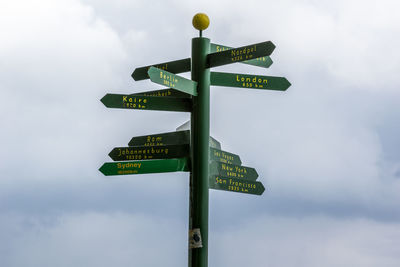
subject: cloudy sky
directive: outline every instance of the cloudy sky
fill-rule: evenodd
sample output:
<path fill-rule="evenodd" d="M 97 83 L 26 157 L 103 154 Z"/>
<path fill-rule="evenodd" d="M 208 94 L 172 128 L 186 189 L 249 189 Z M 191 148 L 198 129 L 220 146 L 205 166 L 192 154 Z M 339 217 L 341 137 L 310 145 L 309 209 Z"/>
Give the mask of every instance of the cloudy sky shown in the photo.
<path fill-rule="evenodd" d="M 400 86 L 398 79 L 400 68 L 400 29 L 399 2 L 394 0 L 340 0 L 224 1 L 64 0 L 0 0 L 0 267 L 133 266 L 187 266 L 188 198 L 188 173 L 182 173 L 105 177 L 98 170 L 113 147 L 125 146 L 133 136 L 172 131 L 190 118 L 188 113 L 107 109 L 99 100 L 107 93 L 133 93 L 161 88 L 148 80 L 136 82 L 129 76 L 136 67 L 189 57 L 192 38 L 197 35 L 190 22 L 196 12 L 206 12 L 211 19 L 210 27 L 203 34 L 214 42 L 237 47 L 270 40 L 277 46 L 272 56 L 274 63 L 268 70 L 241 64 L 216 68 L 220 71 L 261 74 L 286 77 L 293 85 L 285 92 L 262 91 L 220 87 L 211 87 L 211 134 L 222 143 L 223 149 L 240 155 L 244 165 L 255 167 L 266 190 L 262 197 L 221 191 L 210 191 L 210 227 L 209 266 L 266 266 L 333 267 L 368 266 L 391 267 L 400 265 Z"/>

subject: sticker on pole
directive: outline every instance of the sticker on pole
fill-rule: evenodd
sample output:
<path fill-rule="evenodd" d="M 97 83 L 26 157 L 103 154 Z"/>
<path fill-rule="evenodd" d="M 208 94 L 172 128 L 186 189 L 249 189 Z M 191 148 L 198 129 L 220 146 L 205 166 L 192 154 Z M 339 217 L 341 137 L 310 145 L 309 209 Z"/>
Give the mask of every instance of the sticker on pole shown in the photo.
<path fill-rule="evenodd" d="M 204 247 L 202 245 L 201 233 L 199 228 L 194 228 L 196 229 L 189 230 L 189 248 L 192 249 L 196 248 L 200 248 Z"/>

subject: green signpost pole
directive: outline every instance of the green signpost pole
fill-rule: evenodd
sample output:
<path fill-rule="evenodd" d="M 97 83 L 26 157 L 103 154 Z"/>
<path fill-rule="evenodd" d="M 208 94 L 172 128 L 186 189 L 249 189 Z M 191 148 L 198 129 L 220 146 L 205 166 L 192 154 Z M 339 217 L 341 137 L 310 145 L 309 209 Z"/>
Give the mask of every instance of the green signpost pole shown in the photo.
<path fill-rule="evenodd" d="M 275 48 L 274 44 L 270 41 L 234 48 L 221 45 L 211 44 L 209 39 L 202 37 L 202 31 L 208 28 L 209 20 L 207 14 L 199 13 L 193 17 L 193 25 L 199 32 L 199 38 L 192 38 L 192 54 L 189 58 L 136 68 L 132 74 L 133 80 L 141 80 L 150 79 L 152 82 L 169 87 L 146 92 L 123 94 L 107 94 L 100 100 L 107 108 L 152 110 L 183 112 L 191 112 L 190 130 L 186 127 L 179 127 L 176 132 L 169 132 L 133 137 L 127 146 L 117 146 L 108 154 L 115 162 L 104 163 L 99 170 L 106 176 L 130 175 L 169 172 L 190 171 L 188 267 L 208 267 L 209 189 L 221 190 L 254 195 L 261 195 L 266 189 L 258 179 L 258 173 L 254 168 L 243 166 L 240 156 L 220 149 L 222 144 L 210 136 L 210 86 L 224 86 L 254 89 L 285 91 L 292 84 L 284 77 L 277 77 L 234 73 L 216 72 L 211 72 L 209 68 L 235 63 L 243 63 L 267 68 L 273 63 L 269 57 Z M 176 74 L 191 71 L 191 80 Z"/>
<path fill-rule="evenodd" d="M 197 96 L 193 96 L 193 108 L 191 114 L 191 161 L 192 167 L 190 181 L 189 238 L 189 267 L 208 267 L 208 233 L 209 203 L 209 119 L 210 97 L 210 71 L 207 67 L 207 55 L 210 50 L 210 40 L 202 37 L 192 38 L 192 68 L 191 77 L 193 81 L 197 82 Z M 193 18 L 193 24 L 195 28 L 201 31 L 208 27 L 208 17 L 203 14 L 199 14 Z M 201 21 L 196 23 L 196 19 Z"/>

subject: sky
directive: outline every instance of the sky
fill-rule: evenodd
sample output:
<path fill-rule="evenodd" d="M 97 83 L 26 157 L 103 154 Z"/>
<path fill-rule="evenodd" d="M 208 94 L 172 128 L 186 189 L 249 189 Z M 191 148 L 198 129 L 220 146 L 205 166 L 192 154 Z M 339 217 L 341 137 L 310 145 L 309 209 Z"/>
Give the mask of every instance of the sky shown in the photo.
<path fill-rule="evenodd" d="M 217 1 L 69 0 L 0 0 L 0 267 L 53 266 L 187 266 L 189 174 L 184 172 L 106 177 L 97 170 L 105 162 L 111 161 L 107 154 L 115 147 L 126 146 L 131 137 L 173 131 L 190 118 L 189 113 L 112 109 L 106 108 L 99 100 L 107 93 L 129 94 L 163 88 L 148 80 L 135 82 L 129 75 L 138 67 L 190 57 L 191 39 L 199 35 L 190 23 L 194 14 L 201 12 L 208 14 L 211 26 L 202 34 L 215 43 L 237 47 L 271 40 L 277 46 L 271 57 L 274 62 L 269 69 L 237 64 L 215 68 L 219 71 L 286 77 L 293 85 L 285 92 L 211 86 L 210 134 L 221 142 L 223 150 L 240 155 L 243 165 L 255 168 L 266 190 L 262 196 L 210 190 L 209 247 L 209 266 L 247 266 L 348 267 L 352 266 L 389 267 L 400 266 L 400 85 L 398 78 L 400 67 L 400 21 L 398 0 L 348 0 Z"/>

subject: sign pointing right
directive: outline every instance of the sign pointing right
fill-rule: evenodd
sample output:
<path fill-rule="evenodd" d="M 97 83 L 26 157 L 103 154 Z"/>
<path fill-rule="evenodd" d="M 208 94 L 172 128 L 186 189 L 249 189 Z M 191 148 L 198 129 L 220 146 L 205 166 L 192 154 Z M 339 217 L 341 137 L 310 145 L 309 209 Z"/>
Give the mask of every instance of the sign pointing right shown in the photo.
<path fill-rule="evenodd" d="M 210 75 L 211 85 L 222 86 L 237 87 L 255 89 L 259 89 L 286 91 L 291 85 L 291 84 L 286 78 L 282 77 L 278 77 L 257 75 L 241 74 L 231 73 L 215 72 L 211 72 Z"/>
<path fill-rule="evenodd" d="M 209 68 L 228 64 L 250 60 L 271 55 L 274 49 L 275 49 L 275 45 L 270 41 L 266 41 L 268 42 L 264 42 L 247 46 L 236 48 L 231 49 L 219 52 L 212 53 L 207 55 L 207 62 Z"/>
<path fill-rule="evenodd" d="M 254 59 L 240 62 L 242 63 L 261 67 L 268 68 L 272 65 L 273 62 L 269 56 L 264 56 L 266 57 L 261 57 Z M 226 46 L 218 44 L 210 43 L 210 48 L 211 52 L 219 52 L 227 50 L 233 49 L 233 47 Z"/>
<path fill-rule="evenodd" d="M 244 193 L 257 195 L 261 195 L 265 190 L 265 189 L 261 182 L 254 181 L 250 181 L 245 179 L 230 178 L 219 176 L 213 176 L 209 178 L 209 188 L 213 189 L 229 191 L 234 192 Z"/>
<path fill-rule="evenodd" d="M 209 166 L 209 174 L 212 175 L 220 175 L 229 178 L 241 178 L 253 181 L 257 180 L 258 176 L 258 174 L 254 168 L 243 166 L 238 165 L 221 163 L 221 162 L 212 161 Z"/>

